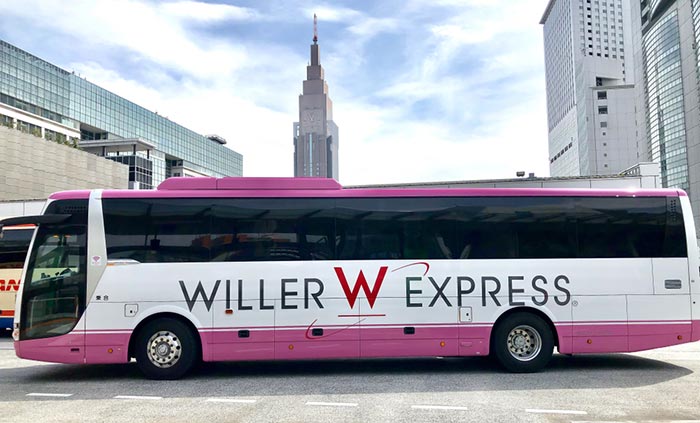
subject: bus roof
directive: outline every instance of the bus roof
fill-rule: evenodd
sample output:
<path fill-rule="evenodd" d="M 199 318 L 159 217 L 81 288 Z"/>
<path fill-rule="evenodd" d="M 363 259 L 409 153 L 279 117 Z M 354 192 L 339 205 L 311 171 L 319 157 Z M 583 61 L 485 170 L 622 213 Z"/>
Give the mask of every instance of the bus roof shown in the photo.
<path fill-rule="evenodd" d="M 336 180 L 325 178 L 304 178 L 226 177 L 222 178 L 204 177 L 174 177 L 166 180 L 155 190 L 103 190 L 102 198 L 222 198 L 226 197 L 237 198 L 268 198 L 283 197 L 326 198 L 393 197 L 455 197 L 504 196 L 549 197 L 562 196 L 587 197 L 594 196 L 617 197 L 669 197 L 688 196 L 682 189 L 600 189 L 578 188 L 397 188 L 363 188 L 353 189 L 343 188 Z M 89 197 L 91 191 L 87 190 L 57 192 L 51 195 L 49 199 L 84 199 Z"/>

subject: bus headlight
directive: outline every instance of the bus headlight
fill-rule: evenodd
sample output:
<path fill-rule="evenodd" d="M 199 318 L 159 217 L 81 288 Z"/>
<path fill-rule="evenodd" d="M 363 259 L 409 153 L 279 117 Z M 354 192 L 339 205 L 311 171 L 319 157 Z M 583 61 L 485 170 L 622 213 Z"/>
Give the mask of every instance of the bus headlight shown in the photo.
<path fill-rule="evenodd" d="M 19 341 L 19 325 L 18 323 L 14 323 L 14 327 L 12 333 L 12 337 L 14 341 Z"/>

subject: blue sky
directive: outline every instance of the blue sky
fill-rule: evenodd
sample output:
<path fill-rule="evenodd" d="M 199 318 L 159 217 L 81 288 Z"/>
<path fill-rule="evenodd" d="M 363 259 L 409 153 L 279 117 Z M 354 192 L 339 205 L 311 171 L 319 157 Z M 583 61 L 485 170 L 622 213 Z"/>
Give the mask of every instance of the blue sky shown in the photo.
<path fill-rule="evenodd" d="M 244 176 L 293 176 L 292 122 L 298 120 L 298 101 L 312 37 L 312 15 L 318 14 L 321 58 L 334 107 L 334 118 L 340 129 L 340 182 L 352 184 L 510 178 L 519 170 L 548 176 L 548 161 L 544 69 L 540 18 L 547 0 L 337 1 L 232 1 L 58 0 L 1 0 L 0 5 L 0 38 L 36 55 L 196 131 L 223 135 L 229 146 L 244 155 Z"/>

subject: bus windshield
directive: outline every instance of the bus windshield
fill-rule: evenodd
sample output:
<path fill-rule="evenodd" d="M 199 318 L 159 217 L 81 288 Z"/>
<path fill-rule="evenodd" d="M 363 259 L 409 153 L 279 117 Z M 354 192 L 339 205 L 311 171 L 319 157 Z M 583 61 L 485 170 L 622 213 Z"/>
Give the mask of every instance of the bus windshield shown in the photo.
<path fill-rule="evenodd" d="M 72 213 L 70 218 L 64 222 L 56 224 L 40 224 L 30 254 L 23 291 L 24 307 L 22 311 L 20 339 L 32 339 L 68 333 L 77 323 L 85 306 L 86 256 L 87 213 L 86 208 L 83 212 Z M 65 204 L 50 204 L 48 213 L 55 212 Z"/>

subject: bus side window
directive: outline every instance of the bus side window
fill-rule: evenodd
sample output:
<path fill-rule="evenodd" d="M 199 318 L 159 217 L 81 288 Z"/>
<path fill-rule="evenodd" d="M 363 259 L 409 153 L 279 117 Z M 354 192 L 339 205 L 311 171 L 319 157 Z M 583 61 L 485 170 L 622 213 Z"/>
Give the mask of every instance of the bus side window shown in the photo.
<path fill-rule="evenodd" d="M 334 236 L 332 212 L 333 200 L 315 199 L 263 198 L 259 199 L 217 199 L 213 208 L 212 235 L 212 243 L 215 247 L 211 260 L 218 261 L 275 261 L 332 259 L 334 252 L 334 245 L 328 241 Z"/>
<path fill-rule="evenodd" d="M 667 256 L 664 239 L 667 228 L 666 199 L 657 197 L 643 198 L 585 197 L 576 200 L 576 208 L 578 247 L 578 256 L 584 258 L 663 257 Z"/>
<path fill-rule="evenodd" d="M 199 199 L 103 199 L 103 206 L 108 259 L 133 259 L 143 263 L 154 262 L 205 262 L 210 260 L 209 248 L 211 219 L 209 210 L 211 206 L 209 200 Z"/>

